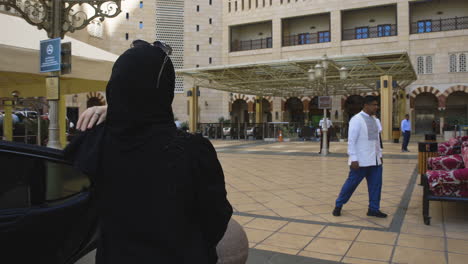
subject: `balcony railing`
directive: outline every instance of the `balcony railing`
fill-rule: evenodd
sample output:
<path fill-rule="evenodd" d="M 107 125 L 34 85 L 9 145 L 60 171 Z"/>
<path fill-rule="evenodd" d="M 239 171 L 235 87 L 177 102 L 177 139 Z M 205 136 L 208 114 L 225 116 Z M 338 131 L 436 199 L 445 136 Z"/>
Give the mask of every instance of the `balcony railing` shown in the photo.
<path fill-rule="evenodd" d="M 267 38 L 251 40 L 237 41 L 233 41 L 231 44 L 231 52 L 238 51 L 254 50 L 259 49 L 272 48 L 272 39 L 273 38 L 269 37 Z"/>
<path fill-rule="evenodd" d="M 453 30 L 468 29 L 468 16 L 463 17 L 459 17 L 444 19 L 426 19 L 411 23 L 411 31 L 410 29 L 411 34 L 427 33 L 432 32 L 449 31 Z"/>
<path fill-rule="evenodd" d="M 365 39 L 370 38 L 375 38 L 392 36 L 396 36 L 397 34 L 397 25 L 395 24 L 387 24 L 383 25 L 379 25 L 374 27 L 363 26 L 365 27 L 358 27 L 351 29 L 347 29 L 343 30 L 343 40 Z"/>
<path fill-rule="evenodd" d="M 290 46 L 303 45 L 310 44 L 323 43 L 330 42 L 330 32 L 328 31 L 322 31 L 324 32 L 310 33 L 304 33 L 286 36 L 283 36 L 283 41 L 282 45 L 285 46 Z"/>

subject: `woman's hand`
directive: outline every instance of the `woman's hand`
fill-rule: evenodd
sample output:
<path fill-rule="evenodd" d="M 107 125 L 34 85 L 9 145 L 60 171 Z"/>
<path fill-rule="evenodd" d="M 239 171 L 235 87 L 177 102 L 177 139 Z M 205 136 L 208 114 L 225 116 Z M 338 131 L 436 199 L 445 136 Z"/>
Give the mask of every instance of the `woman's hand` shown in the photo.
<path fill-rule="evenodd" d="M 107 113 L 107 105 L 103 106 L 95 106 L 87 109 L 81 114 L 77 123 L 77 129 L 83 131 L 90 129 L 95 125 L 98 125 L 105 121 Z"/>

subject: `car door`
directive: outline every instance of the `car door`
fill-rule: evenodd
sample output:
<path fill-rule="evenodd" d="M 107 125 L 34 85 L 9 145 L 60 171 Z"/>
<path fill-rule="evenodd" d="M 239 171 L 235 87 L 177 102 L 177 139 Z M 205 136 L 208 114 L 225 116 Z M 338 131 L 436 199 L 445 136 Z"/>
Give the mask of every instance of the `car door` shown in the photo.
<path fill-rule="evenodd" d="M 88 178 L 74 169 L 70 164 L 63 160 L 62 151 L 19 143 L 0 141 L 0 262 L 11 263 L 41 263 L 54 264 L 74 263 L 77 259 L 95 246 L 97 223 L 95 203 L 92 194 L 92 187 Z"/>

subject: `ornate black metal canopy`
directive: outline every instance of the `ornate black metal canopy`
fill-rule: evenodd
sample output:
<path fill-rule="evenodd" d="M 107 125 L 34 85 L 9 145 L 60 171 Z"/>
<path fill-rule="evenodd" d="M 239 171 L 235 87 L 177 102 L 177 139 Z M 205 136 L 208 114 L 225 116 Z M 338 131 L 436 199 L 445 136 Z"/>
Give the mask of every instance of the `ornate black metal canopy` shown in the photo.
<path fill-rule="evenodd" d="M 0 0 L 0 6 L 4 6 L 7 11 L 14 9 L 15 13 L 23 18 L 30 24 L 40 29 L 44 29 L 50 38 L 54 37 L 53 14 L 54 10 L 59 10 L 60 37 L 63 38 L 67 32 L 73 32 L 84 28 L 95 19 L 99 19 L 102 21 L 106 18 L 116 17 L 121 11 L 121 0 Z M 59 4 L 58 8 L 54 9 L 54 4 Z"/>

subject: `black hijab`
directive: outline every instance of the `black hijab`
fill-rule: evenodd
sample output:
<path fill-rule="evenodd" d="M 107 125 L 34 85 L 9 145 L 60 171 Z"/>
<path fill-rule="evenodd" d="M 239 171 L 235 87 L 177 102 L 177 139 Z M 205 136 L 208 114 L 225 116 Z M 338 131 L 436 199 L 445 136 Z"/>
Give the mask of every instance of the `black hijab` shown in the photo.
<path fill-rule="evenodd" d="M 117 138 L 122 151 L 131 150 L 147 142 L 154 134 L 154 129 L 168 129 L 175 128 L 173 113 L 171 105 L 174 97 L 175 74 L 172 62 L 166 53 L 160 48 L 144 42 L 132 48 L 122 54 L 115 63 L 113 68 L 111 77 L 107 87 L 106 93 L 108 102 L 107 119 L 106 124 L 109 136 Z"/>
<path fill-rule="evenodd" d="M 75 167 L 92 177 L 98 175 L 104 141 L 116 145 L 121 153 L 137 151 L 150 140 L 161 132 L 165 134 L 170 134 L 176 129 L 171 105 L 174 97 L 175 74 L 172 62 L 166 53 L 160 48 L 143 41 L 138 41 L 136 45 L 126 51 L 118 58 L 113 67 L 111 76 L 107 86 L 106 91 L 108 105 L 106 122 L 79 134 L 64 150 L 65 157 L 73 162 Z"/>

